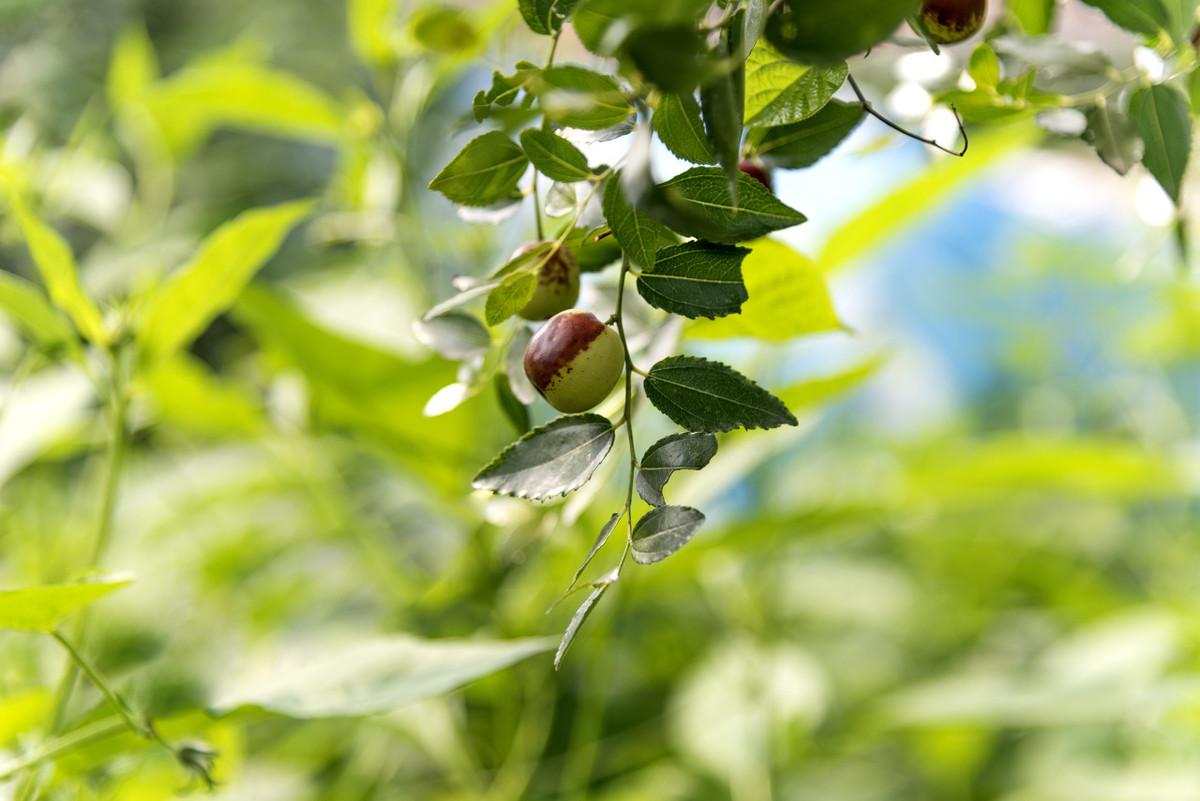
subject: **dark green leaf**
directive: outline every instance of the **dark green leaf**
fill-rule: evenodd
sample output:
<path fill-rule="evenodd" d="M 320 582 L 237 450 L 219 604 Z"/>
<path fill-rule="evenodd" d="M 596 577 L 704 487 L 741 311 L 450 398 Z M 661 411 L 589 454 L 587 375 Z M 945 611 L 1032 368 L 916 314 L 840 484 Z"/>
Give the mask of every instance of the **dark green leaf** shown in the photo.
<path fill-rule="evenodd" d="M 1191 125 L 1187 101 L 1183 94 L 1174 88 L 1162 84 L 1136 90 L 1130 98 L 1130 114 L 1142 138 L 1144 147 L 1142 162 L 1171 198 L 1178 204 L 1184 175 L 1188 163 L 1191 144 Z"/>
<path fill-rule="evenodd" d="M 747 296 L 741 273 L 741 262 L 750 251 L 744 248 L 696 240 L 665 248 L 659 251 L 653 268 L 640 274 L 637 283 L 638 292 L 650 305 L 668 312 L 692 318 L 702 317 L 710 319 L 738 313 Z"/>
<path fill-rule="evenodd" d="M 770 15 L 766 25 L 765 37 L 775 47 L 790 58 L 806 64 L 832 64 L 869 49 L 890 36 L 908 15 L 917 12 L 918 0 L 838 0 L 834 2 L 815 2 L 811 0 L 784 0 L 780 8 Z"/>
<path fill-rule="evenodd" d="M 634 527 L 632 553 L 635 561 L 641 564 L 652 564 L 663 560 L 685 546 L 705 520 L 704 514 L 690 507 L 664 505 L 655 507 L 640 519 Z"/>
<path fill-rule="evenodd" d="M 581 272 L 597 272 L 621 258 L 622 250 L 618 241 L 609 228 L 603 227 L 590 230 L 581 227 L 575 229 L 569 234 L 564 246 L 568 248 L 574 256 Z"/>
<path fill-rule="evenodd" d="M 494 384 L 498 400 L 502 410 L 519 434 L 526 434 L 530 429 L 530 420 L 528 408 L 514 394 L 509 378 L 505 372 L 496 372 L 494 379 Z"/>
<path fill-rule="evenodd" d="M 641 27 L 633 31 L 626 39 L 623 50 L 648 82 L 666 92 L 690 92 L 716 68 L 704 39 L 691 24 L 673 24 L 675 25 Z"/>
<path fill-rule="evenodd" d="M 555 181 L 572 182 L 587 180 L 592 174 L 585 157 L 575 146 L 553 133 L 539 129 L 528 129 L 521 133 L 521 144 L 527 156 L 537 170 Z"/>
<path fill-rule="evenodd" d="M 496 326 L 516 314 L 532 299 L 537 287 L 537 276 L 535 271 L 521 271 L 507 274 L 498 286 L 490 291 L 485 302 L 485 320 L 489 326 Z"/>
<path fill-rule="evenodd" d="M 864 112 L 860 104 L 834 101 L 828 104 L 815 115 L 801 122 L 755 131 L 753 136 L 754 152 L 773 166 L 788 169 L 797 169 L 810 166 L 832 151 L 854 130 L 864 117 Z"/>
<path fill-rule="evenodd" d="M 597 583 L 591 592 L 577 609 L 567 627 L 560 641 L 554 660 L 555 671 L 559 669 L 562 660 L 582 625 L 590 614 L 595 605 L 600 599 L 612 582 Z"/>
<path fill-rule="evenodd" d="M 548 35 L 560 29 L 564 21 L 569 18 L 574 8 L 578 4 L 578 0 L 519 0 L 519 8 L 523 18 L 530 29 L 539 34 Z"/>
<path fill-rule="evenodd" d="M 472 486 L 499 494 L 535 500 L 545 500 L 570 493 L 584 484 L 607 455 L 614 441 L 614 432 L 610 420 L 595 414 L 561 416 L 547 424 L 535 429 L 507 448 L 475 477 Z"/>
<path fill-rule="evenodd" d="M 747 120 L 748 124 L 760 126 L 785 125 L 802 121 L 811 117 L 822 109 L 846 80 L 848 70 L 845 62 L 833 65 L 813 67 L 807 70 Z"/>
<path fill-rule="evenodd" d="M 717 451 L 717 441 L 715 436 L 709 433 L 676 433 L 660 439 L 647 450 L 640 462 L 636 482 L 639 495 L 648 503 L 654 506 L 662 506 L 666 504 L 662 489 L 676 470 L 699 470 L 706 466 Z"/>
<path fill-rule="evenodd" d="M 670 235 L 658 221 L 635 209 L 626 199 L 621 184 L 624 172 L 618 172 L 608 178 L 602 201 L 602 208 L 604 215 L 623 251 L 634 265 L 644 270 L 653 268 L 660 243 L 670 240 Z"/>
<path fill-rule="evenodd" d="M 1166 7 L 1161 0 L 1084 0 L 1087 4 L 1099 9 L 1115 24 L 1127 30 L 1147 36 L 1156 35 L 1160 29 L 1168 29 L 1170 22 Z"/>
<path fill-rule="evenodd" d="M 491 344 L 491 338 L 486 328 L 473 316 L 460 312 L 451 312 L 418 320 L 412 325 L 417 340 L 446 359 L 459 360 L 467 359 L 487 350 Z"/>
<path fill-rule="evenodd" d="M 700 93 L 702 114 L 709 143 L 727 177 L 729 195 L 736 206 L 738 198 L 738 177 L 744 122 L 745 74 L 744 62 L 732 55 L 741 53 L 742 29 L 745 18 L 744 12 L 737 12 L 721 35 L 718 52 L 736 67 L 702 87 Z"/>
<path fill-rule="evenodd" d="M 537 95 L 546 118 L 561 126 L 591 130 L 601 130 L 620 124 L 632 116 L 633 110 L 617 83 L 609 76 L 576 65 L 563 65 L 547 69 L 528 84 L 528 89 Z"/>
<path fill-rule="evenodd" d="M 805 216 L 780 201 L 756 180 L 742 173 L 738 174 L 738 200 L 736 205 L 730 195 L 728 183 L 720 169 L 708 167 L 695 167 L 653 188 L 645 209 L 673 230 L 685 235 L 730 244 L 760 237 L 775 231 L 805 222 Z"/>
<path fill-rule="evenodd" d="M 528 164 L 528 160 L 519 146 L 503 133 L 493 130 L 473 140 L 429 183 L 429 188 L 440 192 L 453 202 L 468 206 L 486 206 L 518 196 L 517 185 Z"/>
<path fill-rule="evenodd" d="M 700 105 L 691 93 L 663 95 L 659 102 L 652 119 L 654 129 L 665 146 L 675 155 L 694 164 L 711 164 L 716 160 L 708 141 L 701 115 Z"/>
<path fill-rule="evenodd" d="M 666 26 L 676 23 L 694 25 L 710 5 L 710 0 L 591 0 L 582 0 L 572 16 L 573 27 L 581 42 L 591 52 L 607 56 L 615 54 L 630 34 L 645 28 Z"/>
<path fill-rule="evenodd" d="M 1119 174 L 1124 175 L 1138 162 L 1141 142 L 1136 127 L 1128 116 L 1115 109 L 1111 104 L 1089 108 L 1086 114 L 1087 126 L 1082 137 L 1094 148 L 1101 159 Z"/>
<path fill-rule="evenodd" d="M 796 425 L 797 421 L 782 402 L 750 380 L 726 365 L 701 358 L 688 356 L 674 356 L 660 361 L 651 368 L 644 385 L 647 397 L 656 408 L 686 430 L 697 432 L 723 432 L 738 428 L 773 428 L 783 425 Z"/>

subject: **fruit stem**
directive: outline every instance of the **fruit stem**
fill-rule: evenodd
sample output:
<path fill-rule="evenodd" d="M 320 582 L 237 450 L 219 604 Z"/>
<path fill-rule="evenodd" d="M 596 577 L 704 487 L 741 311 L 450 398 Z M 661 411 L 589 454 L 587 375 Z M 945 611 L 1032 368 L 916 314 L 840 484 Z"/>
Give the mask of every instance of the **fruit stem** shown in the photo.
<path fill-rule="evenodd" d="M 962 139 L 962 147 L 958 150 L 952 150 L 929 138 L 923 137 L 901 126 L 876 110 L 866 98 L 859 85 L 852 74 L 847 73 L 847 80 L 864 111 L 894 130 L 908 137 L 956 157 L 961 157 L 965 155 L 969 146 L 968 138 L 962 119 L 954 105 L 950 106 L 957 122 L 959 133 Z"/>
<path fill-rule="evenodd" d="M 540 241 L 544 239 L 544 234 L 539 193 L 538 182 L 539 174 L 536 168 L 532 174 L 532 189 L 533 207 L 537 240 Z"/>
<path fill-rule="evenodd" d="M 629 349 L 623 319 L 623 311 L 626 277 L 630 270 L 630 260 L 625 255 L 622 259 L 618 288 L 616 308 L 614 316 L 618 332 L 622 345 L 625 362 L 624 417 L 629 449 L 629 472 L 625 505 L 627 529 L 627 549 L 632 546 L 632 508 L 635 473 L 638 467 L 637 452 L 633 433 L 632 416 L 633 375 L 636 370 Z M 622 565 L 628 551 L 622 555 Z"/>

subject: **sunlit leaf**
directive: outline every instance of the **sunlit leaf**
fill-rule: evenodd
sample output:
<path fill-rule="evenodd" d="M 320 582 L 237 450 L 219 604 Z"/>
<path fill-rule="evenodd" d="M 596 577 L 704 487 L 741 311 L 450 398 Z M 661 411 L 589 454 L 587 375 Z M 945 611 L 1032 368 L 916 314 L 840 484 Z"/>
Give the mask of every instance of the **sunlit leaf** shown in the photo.
<path fill-rule="evenodd" d="M 527 129 L 521 133 L 521 144 L 527 156 L 537 170 L 553 180 L 571 183 L 586 180 L 592 176 L 585 156 L 575 146 L 553 133 L 539 129 Z"/>
<path fill-rule="evenodd" d="M 72 340 L 74 335 L 68 323 L 57 310 L 52 307 L 36 285 L 12 273 L 0 272 L 0 311 L 22 330 L 24 334 L 41 347 L 48 350 Z"/>
<path fill-rule="evenodd" d="M 496 326 L 516 314 L 530 302 L 537 288 L 539 278 L 536 272 L 526 270 L 507 274 L 499 285 L 489 292 L 485 305 L 485 320 L 489 326 Z"/>
<path fill-rule="evenodd" d="M 266 423 L 261 406 L 246 392 L 212 374 L 202 363 L 184 353 L 179 353 L 170 358 L 158 361 L 145 372 L 144 379 L 159 421 L 179 429 L 206 436 L 250 436 L 264 431 Z"/>
<path fill-rule="evenodd" d="M 35 632 L 52 632 L 63 619 L 131 582 L 127 579 L 107 579 L 94 582 L 36 586 L 0 591 L 0 629 L 17 630 Z"/>
<path fill-rule="evenodd" d="M 373 715 L 390 711 L 414 701 L 445 693 L 554 647 L 549 639 L 487 640 L 428 640 L 400 635 L 372 637 L 341 642 L 324 642 L 290 648 L 268 666 L 248 666 L 245 672 L 229 676 L 218 691 L 212 708 L 218 715 L 249 707 L 301 719 Z"/>
<path fill-rule="evenodd" d="M 544 500 L 568 494 L 586 483 L 611 449 L 615 436 L 611 422 L 596 413 L 560 417 L 532 431 L 511 445 L 478 473 L 473 482 L 473 487 L 500 494 L 536 500 Z"/>
<path fill-rule="evenodd" d="M 502 132 L 491 130 L 468 143 L 438 174 L 429 184 L 429 188 L 440 192 L 453 202 L 479 208 L 510 199 L 519 194 L 516 185 L 528 166 L 528 160 L 521 148 Z"/>
<path fill-rule="evenodd" d="M 313 205 L 310 201 L 299 201 L 273 207 L 248 211 L 221 226 L 202 242 L 193 258 L 170 277 L 148 302 L 138 334 L 145 356 L 152 358 L 161 358 L 184 346 L 201 333 L 214 318 L 230 306 L 253 276 L 275 253 L 292 227 L 311 212 Z"/>

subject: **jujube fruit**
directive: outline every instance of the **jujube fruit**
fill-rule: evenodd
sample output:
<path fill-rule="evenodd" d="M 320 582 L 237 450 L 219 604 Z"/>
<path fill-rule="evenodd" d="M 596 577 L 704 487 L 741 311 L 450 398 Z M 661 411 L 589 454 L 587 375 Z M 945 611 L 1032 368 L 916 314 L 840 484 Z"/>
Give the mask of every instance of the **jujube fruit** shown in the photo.
<path fill-rule="evenodd" d="M 525 350 L 524 369 L 529 380 L 550 405 L 563 413 L 578 413 L 592 408 L 608 396 L 622 373 L 624 365 L 624 349 L 619 335 L 590 312 L 574 309 L 558 313 L 535 333 Z"/>
<path fill-rule="evenodd" d="M 773 193 L 773 182 L 770 174 L 764 166 L 756 161 L 746 159 L 740 162 L 738 166 L 739 171 L 758 181 L 761 184 L 769 191 Z"/>
<path fill-rule="evenodd" d="M 532 297 L 518 313 L 520 317 L 532 321 L 545 320 L 557 313 L 572 307 L 578 299 L 580 290 L 580 271 L 574 256 L 567 248 L 560 246 L 551 253 L 540 253 L 533 258 L 543 262 L 537 273 L 537 284 Z M 552 242 L 538 241 L 525 244 L 516 250 L 510 260 L 515 260 L 537 248 L 554 247 Z"/>
<path fill-rule="evenodd" d="M 987 0 L 924 0 L 920 10 L 920 18 L 930 38 L 940 44 L 953 44 L 965 40 L 980 30 L 986 17 Z"/>

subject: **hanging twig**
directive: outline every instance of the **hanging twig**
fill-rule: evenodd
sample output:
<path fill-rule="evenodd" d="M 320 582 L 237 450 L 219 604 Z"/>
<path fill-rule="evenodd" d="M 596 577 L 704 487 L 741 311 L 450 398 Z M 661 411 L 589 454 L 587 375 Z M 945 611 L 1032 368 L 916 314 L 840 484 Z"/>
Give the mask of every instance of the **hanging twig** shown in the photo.
<path fill-rule="evenodd" d="M 908 137 L 956 157 L 963 157 L 970 146 L 964 124 L 956 108 L 952 104 L 950 107 L 955 117 L 962 140 L 961 150 L 952 150 L 929 138 L 923 137 L 901 126 L 874 109 L 872 105 L 866 98 L 859 85 L 852 75 L 848 74 L 847 79 L 859 102 L 864 111 L 894 130 Z"/>

